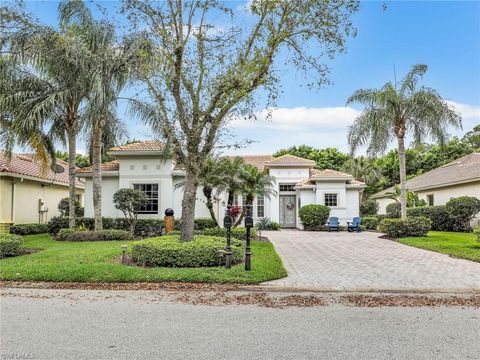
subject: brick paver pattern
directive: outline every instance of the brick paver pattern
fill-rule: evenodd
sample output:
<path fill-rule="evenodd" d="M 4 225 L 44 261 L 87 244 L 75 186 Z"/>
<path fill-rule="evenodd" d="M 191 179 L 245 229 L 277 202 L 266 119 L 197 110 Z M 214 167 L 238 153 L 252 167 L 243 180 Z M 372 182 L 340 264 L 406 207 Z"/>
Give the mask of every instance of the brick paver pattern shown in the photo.
<path fill-rule="evenodd" d="M 400 290 L 451 291 L 480 290 L 480 263 L 450 257 L 446 255 L 401 244 L 390 240 L 379 238 L 379 234 L 368 232 L 357 233 L 339 232 L 311 232 L 295 230 L 262 232 L 273 244 L 288 272 L 288 277 L 264 283 L 266 285 L 331 290 Z"/>

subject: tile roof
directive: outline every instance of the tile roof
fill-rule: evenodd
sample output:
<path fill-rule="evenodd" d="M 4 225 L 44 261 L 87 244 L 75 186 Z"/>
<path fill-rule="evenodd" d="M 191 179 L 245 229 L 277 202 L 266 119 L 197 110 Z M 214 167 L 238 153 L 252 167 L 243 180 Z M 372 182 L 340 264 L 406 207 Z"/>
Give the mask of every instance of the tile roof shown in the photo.
<path fill-rule="evenodd" d="M 288 154 L 278 157 L 274 158 L 267 163 L 266 165 L 267 167 L 274 166 L 305 166 L 312 167 L 317 163 L 313 160 L 310 160 L 306 159 L 296 156 Z"/>
<path fill-rule="evenodd" d="M 352 179 L 353 177 L 352 175 L 348 174 L 342 172 L 329 169 L 319 170 L 315 169 L 311 169 L 310 173 L 310 177 L 313 178 L 320 178 L 318 179 L 325 178 L 339 178 Z"/>
<path fill-rule="evenodd" d="M 145 141 L 132 143 L 124 145 L 113 147 L 108 150 L 112 155 L 130 152 L 160 152 L 165 150 L 166 144 L 156 140 L 147 140 Z"/>
<path fill-rule="evenodd" d="M 41 163 L 34 154 L 12 154 L 11 160 L 8 160 L 4 152 L 0 151 L 0 172 L 27 176 L 50 182 L 61 183 L 68 185 L 69 181 L 68 170 L 68 163 L 57 158 L 57 166 L 62 172 L 55 172 L 49 167 L 46 169 L 42 169 L 42 165 Z M 78 180 L 76 182 L 76 186 L 83 187 L 85 182 Z"/>
<path fill-rule="evenodd" d="M 273 159 L 273 155 L 239 155 L 237 156 L 227 156 L 231 159 L 233 159 L 239 157 L 243 159 L 245 163 L 256 167 L 261 170 L 265 169 L 265 164 Z"/>
<path fill-rule="evenodd" d="M 414 191 L 447 186 L 459 183 L 476 181 L 480 181 L 480 153 L 472 153 L 442 166 L 415 177 L 406 182 L 406 186 L 410 191 Z M 393 187 L 391 187 L 375 194 L 371 197 L 376 198 L 383 197 L 388 192 L 392 191 Z"/>
<path fill-rule="evenodd" d="M 118 171 L 119 169 L 119 162 L 118 160 L 115 160 L 101 164 L 101 170 L 102 172 L 111 171 Z M 86 167 L 78 169 L 77 172 L 78 173 L 82 174 L 83 173 L 92 173 L 92 167 L 90 166 L 88 167 Z"/>

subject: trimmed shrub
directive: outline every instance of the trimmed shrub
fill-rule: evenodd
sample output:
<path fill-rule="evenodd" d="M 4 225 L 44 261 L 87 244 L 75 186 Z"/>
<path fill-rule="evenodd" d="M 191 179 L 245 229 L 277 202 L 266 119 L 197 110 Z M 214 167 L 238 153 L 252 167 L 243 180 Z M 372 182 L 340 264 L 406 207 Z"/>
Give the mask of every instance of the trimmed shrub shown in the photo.
<path fill-rule="evenodd" d="M 363 218 L 362 219 L 362 224 L 364 225 L 367 230 L 376 230 L 379 222 L 378 218 L 374 217 L 365 217 Z"/>
<path fill-rule="evenodd" d="M 69 197 L 67 197 L 61 199 L 57 207 L 61 217 L 68 217 L 69 215 Z M 84 208 L 80 205 L 79 201 L 75 199 L 74 201 L 75 215 L 77 217 L 79 217 L 83 216 L 84 212 Z"/>
<path fill-rule="evenodd" d="M 207 228 L 213 228 L 217 227 L 217 225 L 213 219 L 209 218 L 198 218 L 194 220 L 194 229 L 197 230 L 203 230 Z"/>
<path fill-rule="evenodd" d="M 421 237 L 426 235 L 431 228 L 432 222 L 429 218 L 423 217 L 409 217 L 405 219 L 385 219 L 380 222 L 378 226 L 378 230 L 384 233 L 388 236 L 393 238 L 412 237 Z"/>
<path fill-rule="evenodd" d="M 463 196 L 456 198 L 450 199 L 446 204 L 446 208 L 449 213 L 453 223 L 452 228 L 453 231 L 464 231 L 466 232 L 471 231 L 470 222 L 476 214 L 480 212 L 480 199 L 475 197 Z"/>
<path fill-rule="evenodd" d="M 39 234 L 48 232 L 48 228 L 47 224 L 33 223 L 31 224 L 21 224 L 11 225 L 10 228 L 10 234 L 24 235 Z"/>
<path fill-rule="evenodd" d="M 430 206 L 411 208 L 407 208 L 407 216 L 412 217 L 425 217 L 429 218 L 432 222 L 432 230 L 441 231 L 445 231 L 452 230 L 453 226 L 453 220 L 450 215 L 445 205 L 440 205 L 438 206 Z"/>
<path fill-rule="evenodd" d="M 307 205 L 300 208 L 299 212 L 299 216 L 303 225 L 306 230 L 321 230 L 327 222 L 330 212 L 330 208 L 326 206 L 322 205 L 317 205 L 313 204 L 311 205 Z"/>
<path fill-rule="evenodd" d="M 131 234 L 128 231 L 111 229 L 107 230 L 91 231 L 92 230 L 81 231 L 77 229 L 61 229 L 55 237 L 55 240 L 62 241 L 73 241 L 77 242 L 90 241 L 102 241 L 125 240 L 131 240 L 132 238 Z"/>
<path fill-rule="evenodd" d="M 361 202 L 360 207 L 360 216 L 364 217 L 377 215 L 379 208 L 378 202 L 373 199 L 368 199 Z"/>
<path fill-rule="evenodd" d="M 0 258 L 4 258 L 8 257 L 19 256 L 21 253 L 23 246 L 23 240 L 21 236 L 14 234 L 6 234 L 0 233 Z"/>
<path fill-rule="evenodd" d="M 224 228 L 208 228 L 199 232 L 203 234 L 210 236 L 215 236 L 222 237 L 224 240 L 226 237 L 226 229 Z M 246 228 L 242 227 L 234 227 L 236 228 L 231 228 L 231 238 L 234 238 L 239 240 L 244 241 L 246 237 Z M 250 229 L 251 238 L 254 238 L 256 235 L 256 230 L 253 228 Z"/>
<path fill-rule="evenodd" d="M 388 204 L 386 207 L 386 214 L 387 218 L 400 218 L 401 216 L 401 204 L 396 202 L 395 202 Z"/>
<path fill-rule="evenodd" d="M 221 258 L 218 250 L 224 250 L 225 244 L 224 239 L 219 237 L 200 235 L 195 236 L 193 241 L 185 242 L 181 242 L 178 236 L 170 236 L 170 235 L 134 242 L 132 245 L 132 259 L 138 263 L 151 266 L 176 267 L 202 267 L 217 266 L 221 265 Z M 237 263 L 241 262 L 244 256 L 244 251 L 243 242 L 236 240 L 232 240 L 232 263 Z"/>

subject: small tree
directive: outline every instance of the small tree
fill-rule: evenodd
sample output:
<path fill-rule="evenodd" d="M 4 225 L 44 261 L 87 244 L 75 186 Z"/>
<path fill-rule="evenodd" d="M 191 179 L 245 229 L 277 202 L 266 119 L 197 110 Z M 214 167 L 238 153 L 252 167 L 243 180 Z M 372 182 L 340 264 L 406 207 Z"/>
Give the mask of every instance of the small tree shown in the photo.
<path fill-rule="evenodd" d="M 130 233 L 134 236 L 137 220 L 137 210 L 146 204 L 148 200 L 146 194 L 140 191 L 128 188 L 123 188 L 114 193 L 113 200 L 114 204 L 116 208 L 122 211 L 130 226 Z"/>
<path fill-rule="evenodd" d="M 57 207 L 61 217 L 69 217 L 69 210 L 70 206 L 69 197 L 67 197 L 61 199 Z M 78 200 L 74 199 L 75 216 L 78 217 L 82 216 L 82 209 L 80 204 Z"/>
<path fill-rule="evenodd" d="M 463 197 L 454 198 L 450 199 L 446 204 L 446 208 L 454 222 L 453 227 L 453 231 L 470 231 L 470 222 L 480 211 L 480 201 L 477 197 L 461 196 Z"/>

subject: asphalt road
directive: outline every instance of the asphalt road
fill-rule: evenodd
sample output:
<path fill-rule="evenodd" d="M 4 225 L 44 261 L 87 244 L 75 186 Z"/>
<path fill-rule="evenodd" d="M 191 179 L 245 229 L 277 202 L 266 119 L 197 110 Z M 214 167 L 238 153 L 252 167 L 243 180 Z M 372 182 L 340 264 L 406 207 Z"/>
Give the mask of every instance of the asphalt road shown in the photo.
<path fill-rule="evenodd" d="M 8 289 L 3 291 L 0 306 L 1 359 L 273 359 L 478 359 L 480 352 L 480 310 L 473 308 L 447 307 L 415 307 L 411 308 L 393 307 L 361 308 L 336 304 L 307 308 L 291 307 L 283 309 L 266 308 L 254 305 L 193 305 L 170 300 L 159 292 L 134 291 L 48 290 Z"/>

